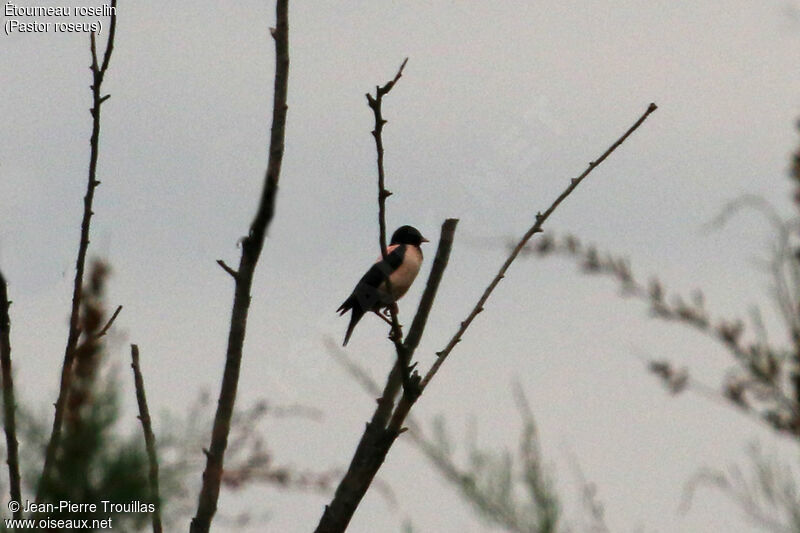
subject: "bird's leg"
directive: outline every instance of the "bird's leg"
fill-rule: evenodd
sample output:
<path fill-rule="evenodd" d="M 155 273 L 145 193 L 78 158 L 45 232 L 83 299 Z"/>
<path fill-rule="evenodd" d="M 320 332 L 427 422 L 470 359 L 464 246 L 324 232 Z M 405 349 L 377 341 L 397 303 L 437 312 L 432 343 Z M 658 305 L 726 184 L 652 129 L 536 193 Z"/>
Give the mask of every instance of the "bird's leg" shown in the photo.
<path fill-rule="evenodd" d="M 372 311 L 380 318 L 391 326 L 392 324 L 391 320 L 388 317 L 388 315 L 386 316 L 378 310 L 377 310 Z"/>
<path fill-rule="evenodd" d="M 391 316 L 392 310 L 396 316 L 399 311 L 399 309 L 396 303 L 391 303 L 385 307 L 381 310 L 373 310 L 373 312 L 389 325 L 392 326 Z"/>
<path fill-rule="evenodd" d="M 388 307 L 386 313 L 392 318 L 387 321 L 391 324 L 391 328 L 389 338 L 395 343 L 402 343 L 403 338 L 403 334 L 401 330 L 402 326 L 398 321 L 397 317 L 399 310 L 396 303 L 391 303 Z"/>

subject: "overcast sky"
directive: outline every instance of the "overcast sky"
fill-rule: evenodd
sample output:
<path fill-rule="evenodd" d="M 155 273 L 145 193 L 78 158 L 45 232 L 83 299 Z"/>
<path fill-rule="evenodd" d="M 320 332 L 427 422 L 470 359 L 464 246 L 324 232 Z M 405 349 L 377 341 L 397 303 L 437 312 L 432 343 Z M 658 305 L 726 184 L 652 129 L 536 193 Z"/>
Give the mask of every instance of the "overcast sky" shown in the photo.
<path fill-rule="evenodd" d="M 547 226 L 557 232 L 571 232 L 627 257 L 643 278 L 658 272 L 669 288 L 685 293 L 703 286 L 710 310 L 743 317 L 753 303 L 769 308 L 768 279 L 753 259 L 766 256 L 769 228 L 754 215 L 744 216 L 720 232 L 702 230 L 727 201 L 745 193 L 759 194 L 789 215 L 788 160 L 799 141 L 795 123 L 800 113 L 800 5 L 793 1 L 618 1 L 603 2 L 295 2 L 290 9 L 290 77 L 286 151 L 275 218 L 256 274 L 238 406 L 263 398 L 277 404 L 299 403 L 323 410 L 324 422 L 279 421 L 267 426 L 266 439 L 278 463 L 315 471 L 346 466 L 375 403 L 340 368 L 326 349 L 325 339 L 341 340 L 347 322 L 333 313 L 378 253 L 372 118 L 363 94 L 393 76 L 403 57 L 411 57 L 401 82 L 384 103 L 389 228 L 411 223 L 434 241 L 445 217 L 460 218 L 453 254 L 417 356 L 426 369 L 504 260 L 506 241 L 526 231 L 535 216 L 654 101 L 660 109 L 560 207 Z M 234 264 L 262 186 L 271 114 L 274 50 L 267 28 L 274 23 L 273 2 L 230 2 L 126 2 L 120 6 L 115 50 L 105 85 L 101 146 L 90 255 L 105 258 L 113 267 L 109 305 L 123 304 L 112 353 L 127 383 L 127 342 L 139 343 L 152 411 L 181 410 L 204 388 L 218 394 L 233 287 L 215 259 Z M 510 388 L 515 379 L 523 385 L 539 423 L 543 451 L 572 517 L 580 490 L 571 457 L 597 486 L 611 531 L 759 531 L 718 491 L 701 490 L 688 513 L 678 511 L 685 483 L 699 467 L 746 463 L 747 444 L 759 439 L 766 451 L 797 455 L 795 448 L 726 407 L 690 395 L 670 397 L 644 368 L 641 357 L 666 358 L 691 367 L 698 378 L 715 385 L 730 361 L 722 349 L 682 326 L 654 322 L 642 303 L 620 299 L 614 282 L 584 277 L 567 259 L 518 261 L 413 411 L 424 424 L 443 414 L 457 437 L 474 418 L 483 448 L 515 448 L 520 427 Z M 20 402 L 44 407 L 56 397 L 88 162 L 90 60 L 87 34 L 48 33 L 0 35 L 0 267 L 10 283 L 14 363 Z M 371 490 L 352 522 L 352 532 L 398 531 L 407 517 L 419 532 L 494 531 L 481 523 L 403 437 L 378 475 L 398 496 L 395 508 Z M 311 531 L 329 497 L 259 489 L 243 494 L 223 493 L 220 509 L 254 507 L 270 515 L 269 531 Z M 346 350 L 381 381 L 394 360 L 383 322 L 366 316 Z M 401 316 L 408 324 L 424 284 L 417 282 L 401 304 Z M 766 314 L 778 342 L 784 341 L 774 316 Z M 426 278 L 435 246 L 429 246 L 421 277 Z"/>

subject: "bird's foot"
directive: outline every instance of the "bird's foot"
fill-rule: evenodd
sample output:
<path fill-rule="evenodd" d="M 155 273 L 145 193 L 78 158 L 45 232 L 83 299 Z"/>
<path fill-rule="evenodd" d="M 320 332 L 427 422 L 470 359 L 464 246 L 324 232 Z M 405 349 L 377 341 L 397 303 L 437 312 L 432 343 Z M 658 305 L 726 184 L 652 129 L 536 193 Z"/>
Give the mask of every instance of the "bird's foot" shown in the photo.
<path fill-rule="evenodd" d="M 382 312 L 381 312 L 377 310 L 373 311 L 376 315 L 384 321 L 391 326 L 393 324 L 392 323 L 389 317 L 388 319 L 388 315 L 385 316 Z"/>

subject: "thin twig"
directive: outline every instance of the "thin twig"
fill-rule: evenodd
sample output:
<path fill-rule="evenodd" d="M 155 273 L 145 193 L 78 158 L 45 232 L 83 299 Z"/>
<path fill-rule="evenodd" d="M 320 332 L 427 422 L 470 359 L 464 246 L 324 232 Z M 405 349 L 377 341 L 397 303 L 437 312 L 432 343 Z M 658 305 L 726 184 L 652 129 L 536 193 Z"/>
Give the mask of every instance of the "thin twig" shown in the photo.
<path fill-rule="evenodd" d="M 238 272 L 234 269 L 227 265 L 224 261 L 220 259 L 221 260 L 217 260 L 218 265 L 236 280 L 238 277 Z"/>
<path fill-rule="evenodd" d="M 20 504 L 13 513 L 13 517 L 18 520 L 22 518 L 21 503 L 21 490 L 18 449 L 18 443 L 16 435 L 15 400 L 12 370 L 10 335 L 10 317 L 9 313 L 10 303 L 8 299 L 6 282 L 1 271 L 0 273 L 0 363 L 2 367 L 2 379 L 4 414 L 4 425 L 7 449 L 7 462 L 9 470 L 10 492 L 11 500 Z"/>
<path fill-rule="evenodd" d="M 250 226 L 249 234 L 241 242 L 242 251 L 235 281 L 235 291 L 228 340 L 224 373 L 207 458 L 196 514 L 191 523 L 191 533 L 207 533 L 216 510 L 219 495 L 224 456 L 227 445 L 238 385 L 253 276 L 264 242 L 267 229 L 273 217 L 283 154 L 287 108 L 287 97 L 289 62 L 288 35 L 288 0 L 278 0 L 276 4 L 276 27 L 270 31 L 275 42 L 276 57 L 273 104 L 273 116 L 270 140 L 269 157 L 263 191 L 257 212 Z"/>
<path fill-rule="evenodd" d="M 146 449 L 149 462 L 149 479 L 151 492 L 150 497 L 154 507 L 152 515 L 152 527 L 154 533 L 159 533 L 163 531 L 161 522 L 160 509 L 159 478 L 159 467 L 157 458 L 155 437 L 152 429 L 151 420 L 147 403 L 143 379 L 139 363 L 139 350 L 137 344 L 131 344 L 132 365 L 139 415 L 143 430 Z"/>
<path fill-rule="evenodd" d="M 123 306 L 119 305 L 114 312 L 102 329 L 97 333 L 96 337 L 99 338 L 105 336 L 113 324 L 119 314 L 123 308 Z"/>
<path fill-rule="evenodd" d="M 382 86 L 376 86 L 376 96 L 374 97 L 369 93 L 366 94 L 369 107 L 373 110 L 375 121 L 375 126 L 372 132 L 375 141 L 377 154 L 378 182 L 379 224 L 379 245 L 381 250 L 382 258 L 386 259 L 387 255 L 385 209 L 385 201 L 392 193 L 385 188 L 384 151 L 382 139 L 382 133 L 383 127 L 387 122 L 382 116 L 382 112 L 381 108 L 383 96 L 389 93 L 402 75 L 403 70 L 409 58 L 405 58 L 394 78 Z"/>
<path fill-rule="evenodd" d="M 529 230 L 524 234 L 465 320 L 461 322 L 460 326 L 445 348 L 437 354 L 436 360 L 419 385 L 421 395 L 453 349 L 460 341 L 469 326 L 478 314 L 483 311 L 486 302 L 498 284 L 504 277 L 507 270 L 525 246 L 529 239 L 541 231 L 544 223 L 555 210 L 596 167 L 600 164 L 638 128 L 657 107 L 654 103 L 651 103 L 641 117 L 595 161 L 590 162 L 588 168 L 579 176 L 571 180 L 569 185 L 544 212 L 536 213 L 535 221 Z M 404 421 L 416 399 L 404 394 L 393 413 L 387 429 L 391 432 L 400 432 Z"/>
<path fill-rule="evenodd" d="M 537 213 L 535 221 L 529 230 L 522 237 L 482 295 L 468 316 L 460 325 L 457 331 L 443 350 L 437 353 L 437 359 L 423 379 L 420 386 L 423 391 L 435 375 L 452 350 L 460 341 L 467 329 L 478 314 L 483 311 L 486 302 L 493 291 L 503 278 L 506 272 L 530 238 L 537 233 L 542 232 L 542 226 L 547 219 L 555 210 L 594 169 L 598 166 L 638 128 L 657 107 L 655 103 L 651 103 L 643 115 L 616 141 L 596 160 L 589 163 L 588 167 L 581 175 L 572 179 L 569 185 L 556 199 L 544 213 Z"/>
<path fill-rule="evenodd" d="M 382 107 L 383 97 L 389 93 L 401 77 L 408 60 L 407 56 L 399 68 L 394 78 L 382 86 L 376 86 L 376 92 L 374 97 L 369 93 L 365 94 L 369 105 L 372 110 L 374 117 L 374 128 L 372 132 L 375 141 L 377 158 L 378 182 L 378 203 L 379 243 L 382 259 L 386 259 L 388 255 L 386 240 L 386 215 L 385 200 L 392 194 L 385 185 L 384 150 L 382 138 L 383 127 L 387 122 L 382 115 Z M 413 390 L 416 390 L 411 381 L 410 370 L 410 359 L 407 352 L 403 348 L 403 336 L 397 315 L 398 311 L 396 305 L 389 306 L 391 321 L 390 339 L 395 344 L 404 390 L 410 394 L 414 394 Z M 387 275 L 385 280 L 387 293 L 391 294 L 392 292 L 389 276 Z"/>
<path fill-rule="evenodd" d="M 93 81 L 91 86 L 93 102 L 90 112 L 92 116 L 92 131 L 90 139 L 90 159 L 87 188 L 84 200 L 84 206 L 79 247 L 77 256 L 68 336 L 62 368 L 59 393 L 55 406 L 54 420 L 46 452 L 45 461 L 36 496 L 36 501 L 41 502 L 42 490 L 49 478 L 60 442 L 62 424 L 72 376 L 71 372 L 74 355 L 80 333 L 78 327 L 80 306 L 82 297 L 85 263 L 89 242 L 90 221 L 93 214 L 92 208 L 95 189 L 99 183 L 96 174 L 99 151 L 100 116 L 101 104 L 108 98 L 101 95 L 102 82 L 109 66 L 115 36 L 117 0 L 112 0 L 111 9 L 110 28 L 103 59 L 102 66 L 98 66 L 96 46 L 94 33 L 90 33 L 90 47 L 92 58 L 91 68 Z"/>

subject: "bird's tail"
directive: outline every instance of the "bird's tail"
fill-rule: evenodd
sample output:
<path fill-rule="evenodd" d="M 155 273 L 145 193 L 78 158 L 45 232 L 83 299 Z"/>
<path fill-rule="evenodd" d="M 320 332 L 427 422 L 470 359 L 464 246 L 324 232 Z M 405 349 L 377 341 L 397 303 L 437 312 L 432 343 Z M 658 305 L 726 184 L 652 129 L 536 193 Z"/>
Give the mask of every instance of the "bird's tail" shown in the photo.
<path fill-rule="evenodd" d="M 343 346 L 346 346 L 350 338 L 355 327 L 360 320 L 364 316 L 364 311 L 358 306 L 354 306 L 350 309 L 352 309 L 350 320 L 344 339 Z M 347 311 L 346 310 L 341 312 L 342 314 Z"/>
<path fill-rule="evenodd" d="M 341 316 L 354 307 L 355 303 L 355 299 L 353 295 L 349 296 L 340 306 L 336 311 Z"/>

